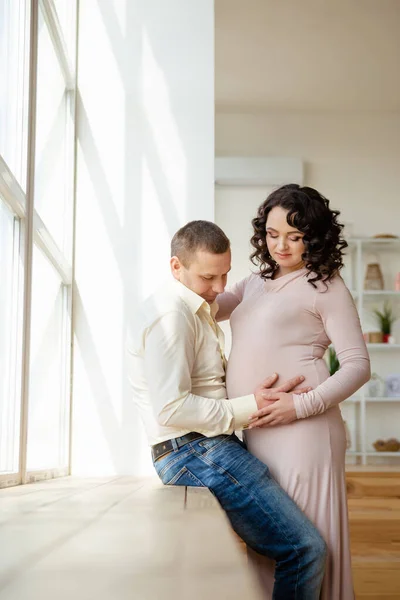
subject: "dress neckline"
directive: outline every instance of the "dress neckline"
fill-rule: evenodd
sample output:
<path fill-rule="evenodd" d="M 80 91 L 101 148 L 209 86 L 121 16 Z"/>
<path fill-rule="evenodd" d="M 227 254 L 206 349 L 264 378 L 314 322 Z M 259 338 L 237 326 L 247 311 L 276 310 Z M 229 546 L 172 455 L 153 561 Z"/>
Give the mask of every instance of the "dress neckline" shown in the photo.
<path fill-rule="evenodd" d="M 279 287 L 297 278 L 304 276 L 308 271 L 307 267 L 303 267 L 294 271 L 290 272 L 276 279 L 268 279 L 264 282 L 271 288 L 275 287 Z"/>

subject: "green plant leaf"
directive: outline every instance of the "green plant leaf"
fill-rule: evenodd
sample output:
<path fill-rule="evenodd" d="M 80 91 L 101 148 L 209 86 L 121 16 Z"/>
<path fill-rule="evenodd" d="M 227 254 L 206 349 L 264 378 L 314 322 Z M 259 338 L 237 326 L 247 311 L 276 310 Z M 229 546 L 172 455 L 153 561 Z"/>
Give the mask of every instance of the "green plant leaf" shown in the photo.
<path fill-rule="evenodd" d="M 329 371 L 331 376 L 337 371 L 339 370 L 340 366 L 340 364 L 335 351 L 333 347 L 329 347 L 328 352 L 328 363 Z"/>
<path fill-rule="evenodd" d="M 393 313 L 392 307 L 387 300 L 384 304 L 383 310 L 374 309 L 374 313 L 380 326 L 381 332 L 385 334 L 391 334 L 392 324 L 396 321 L 397 317 Z"/>

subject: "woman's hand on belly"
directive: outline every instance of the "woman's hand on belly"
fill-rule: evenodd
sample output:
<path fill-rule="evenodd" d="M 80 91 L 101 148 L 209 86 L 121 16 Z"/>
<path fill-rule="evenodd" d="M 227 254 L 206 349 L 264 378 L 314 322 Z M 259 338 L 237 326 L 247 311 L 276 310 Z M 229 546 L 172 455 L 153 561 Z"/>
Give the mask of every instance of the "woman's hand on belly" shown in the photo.
<path fill-rule="evenodd" d="M 275 393 L 271 392 L 270 398 L 266 402 L 267 405 L 256 412 L 250 417 L 251 423 L 249 429 L 289 424 L 298 419 L 297 418 L 293 396 L 292 394 L 284 393 Z M 296 390 L 296 393 L 305 393 L 313 389 L 308 387 L 301 390 Z"/>

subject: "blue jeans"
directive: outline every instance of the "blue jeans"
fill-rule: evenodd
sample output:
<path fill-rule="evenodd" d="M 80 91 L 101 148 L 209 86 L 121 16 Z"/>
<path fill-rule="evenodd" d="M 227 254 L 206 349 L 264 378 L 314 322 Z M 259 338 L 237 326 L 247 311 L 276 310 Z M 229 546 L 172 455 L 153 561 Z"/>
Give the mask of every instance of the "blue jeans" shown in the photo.
<path fill-rule="evenodd" d="M 226 513 L 234 530 L 253 550 L 276 561 L 275 579 L 273 600 L 318 600 L 324 572 L 326 557 L 326 545 L 320 534 L 269 473 L 268 467 L 247 451 L 243 443 L 234 434 L 194 440 L 185 445 L 154 461 L 155 469 L 164 485 L 174 485 L 207 487 L 215 496 Z"/>

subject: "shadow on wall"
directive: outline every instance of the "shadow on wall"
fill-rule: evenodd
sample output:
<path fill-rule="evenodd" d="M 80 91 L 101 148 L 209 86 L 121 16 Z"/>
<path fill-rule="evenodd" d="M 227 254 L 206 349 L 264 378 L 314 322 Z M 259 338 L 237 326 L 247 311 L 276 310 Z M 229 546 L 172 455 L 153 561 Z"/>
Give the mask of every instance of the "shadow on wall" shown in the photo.
<path fill-rule="evenodd" d="M 93 1 L 80 6 L 79 95 L 77 100 L 78 148 L 76 243 L 75 336 L 73 472 L 142 474 L 149 471 L 149 454 L 133 403 L 126 368 L 125 352 L 126 336 L 135 305 L 150 293 L 168 274 L 169 240 L 177 229 L 187 220 L 200 217 L 200 206 L 190 207 L 190 190 L 199 177 L 198 170 L 209 167 L 196 164 L 187 113 L 182 104 L 182 85 L 196 86 L 196 78 L 188 57 L 188 80 L 182 83 L 182 71 L 176 73 L 172 51 L 166 55 L 160 34 L 165 27 L 171 36 L 175 27 L 175 39 L 197 35 L 176 23 L 176 12 L 159 3 L 156 10 L 142 2 L 126 2 L 119 15 L 115 6 L 107 0 Z M 85 455 L 88 432 L 96 421 L 98 428 L 91 441 L 95 447 Z M 177 53 L 185 40 L 175 43 Z M 182 2 L 182 11 L 191 9 Z"/>

